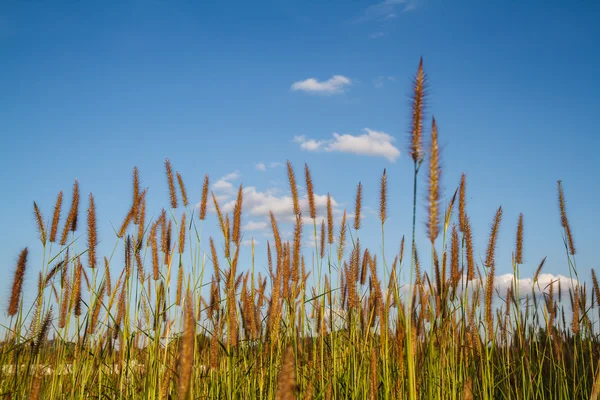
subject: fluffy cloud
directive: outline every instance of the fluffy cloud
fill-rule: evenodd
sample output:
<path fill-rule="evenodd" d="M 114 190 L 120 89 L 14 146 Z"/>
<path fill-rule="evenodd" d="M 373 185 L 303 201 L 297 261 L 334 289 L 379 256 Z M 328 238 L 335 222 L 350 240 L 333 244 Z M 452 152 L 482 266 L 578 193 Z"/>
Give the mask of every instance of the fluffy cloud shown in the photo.
<path fill-rule="evenodd" d="M 233 191 L 233 185 L 231 182 L 239 179 L 239 172 L 235 171 L 222 177 L 211 185 L 213 191 L 218 192 L 225 192 L 225 193 Z"/>
<path fill-rule="evenodd" d="M 264 163 L 259 163 L 255 165 L 255 168 L 258 170 L 263 172 L 266 171 L 266 167 Z"/>
<path fill-rule="evenodd" d="M 292 197 L 288 195 L 277 196 L 276 191 L 269 190 L 262 192 L 257 190 L 256 187 L 250 186 L 243 189 L 243 214 L 255 217 L 268 217 L 271 210 L 278 220 L 290 222 L 295 221 Z M 315 194 L 315 206 L 319 215 L 323 216 L 326 214 L 326 208 L 327 196 Z M 309 216 L 309 212 L 308 197 L 305 195 L 299 199 L 299 203 L 303 218 Z M 226 213 L 234 211 L 235 199 L 232 199 L 222 206 L 222 211 Z M 332 206 L 339 214 L 338 203 L 332 197 Z"/>
<path fill-rule="evenodd" d="M 250 221 L 243 227 L 244 231 L 263 230 L 267 228 L 268 224 L 264 221 L 254 222 L 256 221 Z"/>
<path fill-rule="evenodd" d="M 313 77 L 302 81 L 294 82 L 291 86 L 291 90 L 296 91 L 301 91 L 314 94 L 338 94 L 343 93 L 346 86 L 351 85 L 351 80 L 345 76 L 339 75 L 335 75 L 325 81 L 319 81 Z"/>
<path fill-rule="evenodd" d="M 334 133 L 331 141 L 310 139 L 305 136 L 295 136 L 294 141 L 299 144 L 302 149 L 309 151 L 319 151 L 351 153 L 361 155 L 376 156 L 383 157 L 394 163 L 400 155 L 400 151 L 394 145 L 395 138 L 386 133 L 365 128 L 366 133 L 360 135 L 342 134 Z"/>

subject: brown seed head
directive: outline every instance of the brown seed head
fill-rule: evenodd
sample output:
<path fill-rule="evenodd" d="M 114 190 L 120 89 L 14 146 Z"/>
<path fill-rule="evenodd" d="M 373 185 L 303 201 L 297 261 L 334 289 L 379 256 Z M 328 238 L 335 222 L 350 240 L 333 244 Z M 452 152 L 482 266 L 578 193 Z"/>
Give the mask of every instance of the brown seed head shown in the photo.
<path fill-rule="evenodd" d="M 519 217 L 518 224 L 516 240 L 516 244 L 515 261 L 518 265 L 523 263 L 523 214 L 521 213 Z"/>
<path fill-rule="evenodd" d="M 171 208 L 177 208 L 177 197 L 174 183 L 174 179 L 170 162 L 168 158 L 165 161 L 165 166 L 169 189 L 170 196 L 170 200 Z"/>
<path fill-rule="evenodd" d="M 96 254 L 96 248 L 98 241 L 96 227 L 96 218 L 94 198 L 91 192 L 89 195 L 89 206 L 87 215 L 88 233 L 88 264 L 91 269 L 95 268 L 97 263 Z"/>
<path fill-rule="evenodd" d="M 188 203 L 188 199 L 186 190 L 185 185 L 183 181 L 182 177 L 178 171 L 177 170 L 176 174 L 181 193 L 182 197 L 182 200 L 184 207 L 187 207 Z"/>
<path fill-rule="evenodd" d="M 63 193 L 64 192 L 60 191 L 57 196 L 57 197 L 54 210 L 52 222 L 50 233 L 50 242 L 54 243 L 56 241 L 56 237 L 57 233 L 61 210 L 62 203 Z"/>
<path fill-rule="evenodd" d="M 34 214 L 36 221 L 40 240 L 45 247 L 47 237 L 46 236 L 46 231 L 44 226 L 44 222 L 42 214 L 39 208 L 35 202 L 34 203 Z"/>
<path fill-rule="evenodd" d="M 132 203 L 134 224 L 138 224 L 139 205 L 140 187 L 139 176 L 139 172 L 136 166 L 134 166 L 133 173 L 133 199 Z"/>
<path fill-rule="evenodd" d="M 412 123 L 411 138 L 410 153 L 416 165 L 421 160 L 423 155 L 422 146 L 422 140 L 423 118 L 425 95 L 426 78 L 423 69 L 423 61 L 421 57 L 416 76 L 414 80 L 412 116 Z"/>
<path fill-rule="evenodd" d="M 459 240 L 457 228 L 454 223 L 452 230 L 451 255 L 451 281 L 453 286 L 456 286 L 458 283 L 460 278 L 459 273 Z"/>
<path fill-rule="evenodd" d="M 60 245 L 63 246 L 66 244 L 68 236 L 69 231 L 75 231 L 77 226 L 77 220 L 79 197 L 79 189 L 78 182 L 79 181 L 75 180 L 73 191 L 73 197 L 71 207 L 62 233 Z"/>
<path fill-rule="evenodd" d="M 429 216 L 427 224 L 428 236 L 432 245 L 439 234 L 439 207 L 440 191 L 439 186 L 440 182 L 441 170 L 439 159 L 438 133 L 435 118 L 432 119 L 431 141 L 429 171 L 429 189 L 428 202 Z"/>
<path fill-rule="evenodd" d="M 122 238 L 126 232 L 128 227 L 130 224 L 132 220 L 134 215 L 133 212 L 133 206 L 129 211 L 124 220 L 121 226 L 117 235 L 118 238 Z"/>
<path fill-rule="evenodd" d="M 467 270 L 467 280 L 472 281 L 475 277 L 475 268 L 473 248 L 473 241 L 470 223 L 468 218 L 465 214 L 464 223 L 464 236 L 466 244 Z"/>
<path fill-rule="evenodd" d="M 499 226 L 502 216 L 502 207 L 499 207 L 494 218 L 490 234 L 486 256 L 486 261 L 485 266 L 492 269 L 495 265 L 495 249 L 496 245 Z"/>
<path fill-rule="evenodd" d="M 380 182 L 380 219 L 383 225 L 387 217 L 387 180 L 386 169 L 384 169 Z"/>
<path fill-rule="evenodd" d="M 279 372 L 277 389 L 276 400 L 296 400 L 296 383 L 295 364 L 293 347 L 288 344 L 284 353 L 281 371 Z"/>
<path fill-rule="evenodd" d="M 137 241 L 137 245 L 138 251 L 142 247 L 145 229 L 145 222 L 146 204 L 145 195 L 141 195 L 140 204 L 138 212 L 138 228 Z"/>
<path fill-rule="evenodd" d="M 241 183 L 238 191 L 237 200 L 234 208 L 233 225 L 232 238 L 234 243 L 239 246 L 241 241 L 241 222 L 243 199 L 243 188 Z"/>
<path fill-rule="evenodd" d="M 216 197 L 212 191 L 211 193 L 212 197 L 215 208 L 219 222 L 224 238 L 227 238 L 227 232 L 228 230 L 225 224 L 225 221 L 222 214 L 217 200 Z"/>
<path fill-rule="evenodd" d="M 329 244 L 333 244 L 334 240 L 333 224 L 333 220 L 332 203 L 330 194 L 328 192 L 327 197 L 327 211 L 328 233 L 328 242 Z"/>
<path fill-rule="evenodd" d="M 466 228 L 465 223 L 466 213 L 465 209 L 466 203 L 466 176 L 463 172 L 461 178 L 459 190 L 459 226 L 460 232 L 464 233 Z"/>
<path fill-rule="evenodd" d="M 597 277 L 596 276 L 595 271 L 592 267 L 591 271 L 593 284 L 593 287 L 596 299 L 597 304 L 600 309 L 600 289 L 598 283 Z"/>
<path fill-rule="evenodd" d="M 346 230 L 346 210 L 344 210 L 344 211 L 340 228 L 339 238 L 338 245 L 338 263 L 342 261 L 343 255 L 345 242 Z"/>
<path fill-rule="evenodd" d="M 183 400 L 188 398 L 191 380 L 193 372 L 194 356 L 194 348 L 196 332 L 196 322 L 194 318 L 193 302 L 192 296 L 187 292 L 184 311 L 184 331 L 182 339 L 182 344 L 181 351 L 178 362 L 178 398 Z"/>
<path fill-rule="evenodd" d="M 359 182 L 357 189 L 355 205 L 355 216 L 354 227 L 357 231 L 360 227 L 361 219 L 361 215 L 362 193 L 362 184 Z"/>
<path fill-rule="evenodd" d="M 320 258 L 323 259 L 325 255 L 325 237 L 326 233 L 325 228 L 325 222 L 323 219 L 321 225 L 320 244 Z"/>
<path fill-rule="evenodd" d="M 24 277 L 27 261 L 28 252 L 28 248 L 26 246 L 21 252 L 18 259 L 17 265 L 14 276 L 9 305 L 8 309 L 8 313 L 11 317 L 17 314 L 19 307 L 19 303 L 22 290 L 22 286 L 24 281 Z"/>
<path fill-rule="evenodd" d="M 292 197 L 294 214 L 299 215 L 300 211 L 298 195 L 296 183 L 293 169 L 290 161 L 288 159 L 287 164 L 288 178 L 290 186 Z"/>
<path fill-rule="evenodd" d="M 183 254 L 185 249 L 186 229 L 186 212 L 182 213 L 182 214 L 180 226 L 179 243 L 179 254 Z"/>
<path fill-rule="evenodd" d="M 209 182 L 209 178 L 208 174 L 206 175 L 205 175 L 202 192 L 202 196 L 200 206 L 200 211 L 199 216 L 200 220 L 204 220 L 206 216 L 207 197 L 208 193 Z"/>
<path fill-rule="evenodd" d="M 305 162 L 305 178 L 306 182 L 307 194 L 309 206 L 310 215 L 313 220 L 316 219 L 316 212 L 315 201 L 314 196 L 313 185 L 309 168 L 307 164 Z"/>
<path fill-rule="evenodd" d="M 559 179 L 558 184 L 559 202 L 561 217 L 561 224 L 565 231 L 565 235 L 567 240 L 568 248 L 571 255 L 575 255 L 576 251 L 568 219 L 566 212 L 566 208 L 565 204 L 564 195 L 562 187 L 562 183 Z"/>

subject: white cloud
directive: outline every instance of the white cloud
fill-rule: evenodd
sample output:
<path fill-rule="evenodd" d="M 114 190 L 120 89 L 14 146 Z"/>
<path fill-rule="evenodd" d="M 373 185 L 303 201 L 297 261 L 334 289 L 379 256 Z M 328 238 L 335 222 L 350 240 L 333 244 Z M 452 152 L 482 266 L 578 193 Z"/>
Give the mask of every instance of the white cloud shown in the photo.
<path fill-rule="evenodd" d="M 212 189 L 218 191 L 227 191 L 232 189 L 233 185 L 229 182 L 222 179 L 220 179 L 212 185 Z"/>
<path fill-rule="evenodd" d="M 343 93 L 346 86 L 351 85 L 351 80 L 345 76 L 339 75 L 335 75 L 325 81 L 319 81 L 315 78 L 311 78 L 301 81 L 296 82 L 291 85 L 291 90 L 296 91 L 302 91 L 314 94 L 338 94 Z"/>
<path fill-rule="evenodd" d="M 230 182 L 237 180 L 240 176 L 238 171 L 234 171 L 222 177 L 214 183 L 212 185 L 212 190 L 220 192 L 233 192 L 233 184 Z"/>
<path fill-rule="evenodd" d="M 295 216 L 293 210 L 293 203 L 291 195 L 277 195 L 275 190 L 259 191 L 256 187 L 251 186 L 243 188 L 243 211 L 244 215 L 254 217 L 263 217 L 263 221 L 257 221 L 249 222 L 246 226 L 257 230 L 270 227 L 269 216 L 270 211 L 272 211 L 278 222 L 295 222 Z M 326 215 L 326 210 L 327 196 L 314 193 L 315 205 L 319 224 L 321 218 Z M 306 194 L 299 199 L 299 204 L 303 218 L 303 222 L 312 224 L 310 217 L 308 199 Z M 221 210 L 225 213 L 232 212 L 235 204 L 236 200 L 230 198 L 229 201 L 221 205 Z M 333 211 L 336 215 L 340 215 L 339 204 L 332 196 L 332 207 Z"/>
<path fill-rule="evenodd" d="M 316 151 L 320 149 L 322 145 L 328 143 L 325 140 L 317 141 L 313 139 L 307 139 L 306 136 L 303 135 L 299 136 L 295 136 L 294 138 L 294 142 L 299 143 L 302 149 L 310 151 Z"/>
<path fill-rule="evenodd" d="M 235 171 L 228 174 L 221 178 L 222 179 L 228 181 L 239 179 L 240 175 L 238 171 Z"/>
<path fill-rule="evenodd" d="M 263 172 L 266 171 L 266 167 L 264 163 L 259 163 L 255 165 L 255 168 L 258 170 Z"/>
<path fill-rule="evenodd" d="M 246 231 L 263 230 L 267 228 L 268 226 L 267 222 L 263 221 L 256 222 L 254 221 L 250 221 L 242 228 Z"/>
<path fill-rule="evenodd" d="M 283 163 L 279 162 L 271 162 L 269 165 L 270 168 L 283 167 L 284 165 Z"/>
<path fill-rule="evenodd" d="M 375 39 L 383 37 L 386 34 L 383 32 L 375 32 L 369 35 L 370 40 L 371 39 Z"/>
<path fill-rule="evenodd" d="M 400 155 L 400 151 L 392 144 L 395 140 L 392 136 L 386 133 L 365 128 L 366 133 L 361 135 L 340 134 L 336 133 L 333 134 L 334 139 L 327 141 L 319 141 L 301 136 L 295 136 L 294 141 L 299 144 L 302 149 L 309 151 L 316 151 L 323 150 L 327 152 L 336 152 L 351 153 L 361 155 L 376 156 L 383 157 L 394 163 Z"/>

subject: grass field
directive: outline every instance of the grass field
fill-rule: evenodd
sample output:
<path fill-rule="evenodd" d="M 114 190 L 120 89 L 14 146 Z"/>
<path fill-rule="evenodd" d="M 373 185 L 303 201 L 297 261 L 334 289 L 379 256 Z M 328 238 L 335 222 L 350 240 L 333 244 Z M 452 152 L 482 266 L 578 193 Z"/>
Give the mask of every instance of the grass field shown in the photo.
<path fill-rule="evenodd" d="M 466 175 L 448 205 L 440 203 L 440 168 L 436 123 L 424 130 L 423 109 L 426 83 L 422 62 L 415 76 L 409 152 L 414 162 L 413 203 L 413 236 L 403 239 L 394 260 L 387 260 L 375 249 L 363 248 L 360 243 L 362 185 L 357 188 L 354 216 L 335 226 L 330 205 L 323 224 L 317 222 L 310 171 L 307 165 L 303 172 L 312 223 L 304 224 L 298 200 L 298 178 L 290 162 L 287 167 L 296 224 L 292 241 L 282 241 L 277 219 L 271 213 L 272 237 L 268 243 L 268 266 L 256 266 L 247 254 L 240 257 L 243 190 L 240 186 L 233 215 L 223 214 L 216 197 L 209 192 L 209 179 L 206 175 L 199 209 L 189 204 L 182 177 L 164 162 L 171 201 L 153 221 L 146 218 L 146 192 L 140 190 L 138 169 L 134 167 L 131 209 L 117 231 L 113 253 L 97 255 L 97 225 L 93 195 L 81 199 L 77 181 L 68 209 L 61 191 L 48 225 L 36 204 L 34 208 L 45 262 L 41 271 L 30 270 L 27 247 L 19 253 L 7 310 L 9 316 L 0 355 L 0 397 L 8 399 L 69 398 L 125 399 L 134 398 L 161 399 L 430 399 L 597 399 L 600 388 L 600 350 L 597 328 L 600 292 L 594 270 L 590 279 L 577 276 L 575 245 L 566 211 L 562 183 L 558 182 L 558 205 L 571 284 L 568 288 L 557 282 L 523 292 L 516 282 L 504 293 L 494 292 L 496 238 L 503 218 L 501 206 L 493 217 L 483 264 L 475 261 L 466 196 Z M 432 247 L 415 248 L 417 186 L 423 184 L 428 188 L 426 232 Z M 385 245 L 388 177 L 384 170 L 380 179 L 381 250 Z M 221 233 L 218 237 L 202 237 L 202 227 L 211 201 L 215 207 Z M 23 302 L 22 286 L 26 276 L 38 276 L 38 293 L 31 305 Z M 523 220 L 520 216 L 512 259 L 515 277 L 522 262 Z M 315 247 L 302 246 L 302 233 L 314 233 Z M 398 280 L 400 269 L 410 270 L 410 283 Z M 434 265 L 424 265 L 418 255 L 426 253 Z M 534 287 L 543 268 L 543 260 L 533 278 Z M 78 213 L 84 202 L 88 204 L 86 214 Z M 425 147 L 424 132 L 430 133 Z"/>

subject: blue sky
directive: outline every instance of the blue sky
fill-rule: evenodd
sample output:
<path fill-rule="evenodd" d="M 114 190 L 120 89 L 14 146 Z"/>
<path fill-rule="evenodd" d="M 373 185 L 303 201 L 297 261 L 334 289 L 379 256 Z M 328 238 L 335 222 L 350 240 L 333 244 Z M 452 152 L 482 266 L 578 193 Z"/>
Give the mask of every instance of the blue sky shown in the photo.
<path fill-rule="evenodd" d="M 58 191 L 63 189 L 67 208 L 74 179 L 79 179 L 83 200 L 92 191 L 97 203 L 101 248 L 110 252 L 116 240 L 110 224 L 118 225 L 129 209 L 132 167 L 139 167 L 143 187 L 149 187 L 148 207 L 152 215 L 169 203 L 163 163 L 167 156 L 185 179 L 190 199 L 199 201 L 203 176 L 207 173 L 224 204 L 232 197 L 228 188 L 242 183 L 248 189 L 244 223 L 253 223 L 244 238 L 256 237 L 259 262 L 263 263 L 268 230 L 262 230 L 265 210 L 272 206 L 288 216 L 286 173 L 282 165 L 289 158 L 303 187 L 303 163 L 310 165 L 317 195 L 333 194 L 338 216 L 344 208 L 353 213 L 356 184 L 364 183 L 364 205 L 378 209 L 378 181 L 384 168 L 388 171 L 390 207 L 386 233 L 386 254 L 390 263 L 403 235 L 410 235 L 412 191 L 412 161 L 407 151 L 412 77 L 422 56 L 429 81 L 427 122 L 435 115 L 442 147 L 444 205 L 459 183 L 461 172 L 467 173 L 468 203 L 479 258 L 484 256 L 490 224 L 498 205 L 504 209 L 498 247 L 498 274 L 510 273 L 518 214 L 525 215 L 524 276 L 530 276 L 543 256 L 548 256 L 544 272 L 568 275 L 557 203 L 556 180 L 563 180 L 568 212 L 574 234 L 580 273 L 588 280 L 590 268 L 600 268 L 593 249 L 598 245 L 600 170 L 595 156 L 600 145 L 596 116 L 600 106 L 599 4 L 591 1 L 500 2 L 417 0 L 301 2 L 294 0 L 260 2 L 122 1 L 71 2 L 6 1 L 0 7 L 0 175 L 4 193 L 0 213 L 0 278 L 8 295 L 18 251 L 27 245 L 31 249 L 26 284 L 32 289 L 42 261 L 31 207 L 36 200 L 48 220 Z M 379 251 L 380 229 L 376 214 L 366 209 L 360 241 Z M 429 262 L 425 231 L 425 174 L 421 173 L 418 222 L 420 253 Z M 209 218 L 204 231 L 217 237 L 215 218 Z M 310 241 L 311 227 L 306 226 L 304 240 Z M 80 212 L 87 210 L 87 201 L 81 201 Z"/>

